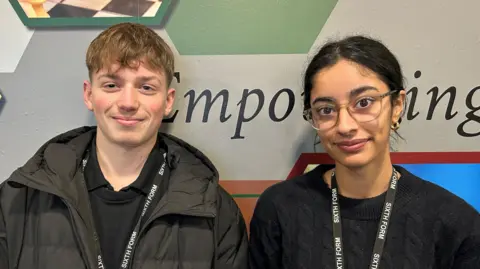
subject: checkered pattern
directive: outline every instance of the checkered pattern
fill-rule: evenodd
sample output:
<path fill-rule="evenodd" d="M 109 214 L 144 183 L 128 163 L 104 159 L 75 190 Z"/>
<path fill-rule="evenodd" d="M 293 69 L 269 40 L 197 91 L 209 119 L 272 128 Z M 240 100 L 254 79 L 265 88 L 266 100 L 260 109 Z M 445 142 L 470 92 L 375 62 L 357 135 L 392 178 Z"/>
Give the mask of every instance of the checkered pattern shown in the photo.
<path fill-rule="evenodd" d="M 48 0 L 44 4 L 45 9 L 51 18 L 75 18 L 98 17 L 151 17 L 155 16 L 161 4 L 161 0 Z"/>

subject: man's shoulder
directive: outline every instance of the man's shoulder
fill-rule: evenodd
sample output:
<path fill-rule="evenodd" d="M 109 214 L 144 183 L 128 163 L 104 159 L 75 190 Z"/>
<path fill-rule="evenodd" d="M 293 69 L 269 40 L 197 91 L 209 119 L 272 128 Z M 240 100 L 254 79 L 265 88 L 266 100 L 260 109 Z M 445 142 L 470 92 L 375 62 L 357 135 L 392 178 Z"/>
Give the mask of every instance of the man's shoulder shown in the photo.
<path fill-rule="evenodd" d="M 4 181 L 0 183 L 0 205 L 1 209 L 6 216 L 8 214 L 5 212 L 11 212 L 13 208 L 21 209 L 21 204 L 26 200 L 28 192 L 27 193 L 28 187 L 26 186 L 20 185 L 16 183 L 16 182 L 12 180 L 16 172 L 14 172 L 11 176 Z"/>
<path fill-rule="evenodd" d="M 237 214 L 240 209 L 232 194 L 231 194 L 223 187 L 219 184 L 217 188 L 217 210 L 219 210 L 219 215 L 229 214 L 233 215 Z"/>

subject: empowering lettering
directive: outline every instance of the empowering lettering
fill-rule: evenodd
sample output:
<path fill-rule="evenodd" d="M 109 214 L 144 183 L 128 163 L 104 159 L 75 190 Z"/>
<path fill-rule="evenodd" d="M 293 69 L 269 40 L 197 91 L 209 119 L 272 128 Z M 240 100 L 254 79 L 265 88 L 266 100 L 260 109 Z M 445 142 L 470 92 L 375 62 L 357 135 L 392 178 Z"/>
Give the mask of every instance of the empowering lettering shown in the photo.
<path fill-rule="evenodd" d="M 215 94 L 209 89 L 201 90 L 191 89 L 186 92 L 183 97 L 188 99 L 184 108 L 186 111 L 185 123 L 190 123 L 196 109 L 203 113 L 202 122 L 209 122 L 211 109 L 217 101 L 221 104 L 220 114 L 216 116 L 220 123 L 224 123 L 231 120 L 236 120 L 235 129 L 230 139 L 246 139 L 242 132 L 242 127 L 246 124 L 254 120 L 267 105 L 268 107 L 268 118 L 274 122 L 281 122 L 288 118 L 296 105 L 297 105 L 295 93 L 300 94 L 302 90 L 294 90 L 287 88 L 281 88 L 274 94 L 270 100 L 266 100 L 266 95 L 262 89 L 243 89 L 240 99 L 234 101 L 238 109 L 236 119 L 232 119 L 232 110 L 230 91 L 227 89 L 222 89 Z M 464 116 L 465 119 L 458 124 L 456 130 L 457 134 L 462 137 L 475 137 L 480 136 L 480 115 L 476 115 L 480 108 L 480 103 L 478 103 L 480 92 L 480 85 L 469 89 L 462 89 L 462 92 L 467 92 L 465 97 L 464 104 L 460 105 L 457 94 L 458 92 L 456 87 L 452 86 L 442 91 L 436 86 L 426 90 L 420 91 L 418 87 L 414 86 L 407 91 L 409 101 L 406 110 L 406 120 L 414 120 L 419 119 L 420 113 L 417 108 L 427 106 L 425 118 L 423 119 L 428 121 L 432 120 L 438 110 L 444 109 L 444 120 L 449 121 L 460 116 L 458 111 L 453 108 L 455 107 L 462 106 L 468 109 Z M 171 117 L 163 120 L 164 123 L 172 123 L 177 120 L 179 110 L 176 110 Z M 424 96 L 430 96 L 429 100 L 424 100 L 428 103 L 418 104 L 418 100 L 424 98 Z M 419 79 L 423 73 L 419 70 L 414 73 L 414 79 Z M 180 74 L 178 71 L 175 76 L 180 84 Z M 205 106 L 197 108 L 203 98 Z M 278 107 L 286 107 L 286 109 L 279 111 Z M 241 89 L 232 89 L 232 91 L 238 92 Z M 252 102 L 257 105 L 252 108 Z"/>

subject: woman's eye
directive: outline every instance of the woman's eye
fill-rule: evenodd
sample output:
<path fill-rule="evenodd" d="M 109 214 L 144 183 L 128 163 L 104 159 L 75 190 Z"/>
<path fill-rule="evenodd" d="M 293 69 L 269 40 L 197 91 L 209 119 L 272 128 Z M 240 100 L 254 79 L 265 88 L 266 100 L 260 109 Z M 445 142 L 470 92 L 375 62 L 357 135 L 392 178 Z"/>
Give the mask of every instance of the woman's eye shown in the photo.
<path fill-rule="evenodd" d="M 330 114 L 332 111 L 333 110 L 329 107 L 324 107 L 326 108 L 321 108 L 320 111 L 321 114 Z"/>
<path fill-rule="evenodd" d="M 328 115 L 334 112 L 334 109 L 331 107 L 327 106 L 325 107 L 321 107 L 316 109 L 317 114 L 322 115 Z"/>
<path fill-rule="evenodd" d="M 360 108 L 364 108 L 370 106 L 371 104 L 374 100 L 370 98 L 364 98 L 357 101 L 356 106 Z"/>

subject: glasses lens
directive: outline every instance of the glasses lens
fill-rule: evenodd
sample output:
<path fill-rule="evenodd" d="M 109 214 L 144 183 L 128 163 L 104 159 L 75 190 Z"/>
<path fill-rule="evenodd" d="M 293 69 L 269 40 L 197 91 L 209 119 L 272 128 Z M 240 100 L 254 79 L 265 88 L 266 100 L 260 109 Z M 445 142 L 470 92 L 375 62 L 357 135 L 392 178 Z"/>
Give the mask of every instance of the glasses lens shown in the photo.
<path fill-rule="evenodd" d="M 325 130 L 333 127 L 335 124 L 337 120 L 337 114 L 336 109 L 334 106 L 328 105 L 320 105 L 312 108 L 311 117 L 312 125 L 315 129 L 320 130 Z"/>
<path fill-rule="evenodd" d="M 366 122 L 374 120 L 378 117 L 382 109 L 382 103 L 380 98 L 372 97 L 363 97 L 358 99 L 353 103 L 349 106 L 350 113 L 355 119 L 358 122 Z"/>

